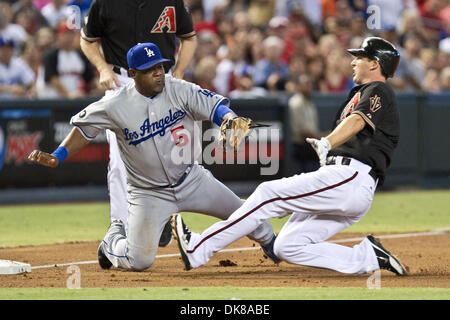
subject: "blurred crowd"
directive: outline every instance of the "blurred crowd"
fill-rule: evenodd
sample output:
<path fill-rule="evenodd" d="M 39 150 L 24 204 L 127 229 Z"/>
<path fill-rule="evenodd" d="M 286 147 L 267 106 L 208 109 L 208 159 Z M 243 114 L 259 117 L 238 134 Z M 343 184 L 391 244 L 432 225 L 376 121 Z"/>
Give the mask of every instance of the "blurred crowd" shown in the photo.
<path fill-rule="evenodd" d="M 347 48 L 360 46 L 364 38 L 371 35 L 381 36 L 395 44 L 400 51 L 401 61 L 395 77 L 389 82 L 398 92 L 440 92 L 450 90 L 450 0 L 184 0 L 190 11 L 198 37 L 198 48 L 185 78 L 205 88 L 233 98 L 252 98 L 280 92 L 294 93 L 298 91 L 300 76 L 307 75 L 313 92 L 336 93 L 345 92 L 354 85 L 350 64 L 352 57 L 345 52 Z M 81 52 L 79 46 L 79 30 L 93 0 L 0 0 L 0 99 L 16 97 L 47 98 L 72 98 L 104 95 L 98 85 L 98 74 Z M 82 22 L 77 24 L 74 17 Z"/>

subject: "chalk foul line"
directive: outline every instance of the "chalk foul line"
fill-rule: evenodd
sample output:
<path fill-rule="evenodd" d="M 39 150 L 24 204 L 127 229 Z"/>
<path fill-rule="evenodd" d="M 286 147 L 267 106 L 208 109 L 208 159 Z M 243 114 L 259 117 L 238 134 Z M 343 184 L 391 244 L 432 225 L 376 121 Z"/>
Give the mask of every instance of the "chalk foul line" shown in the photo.
<path fill-rule="evenodd" d="M 392 239 L 401 238 L 416 237 L 427 236 L 440 235 L 445 234 L 450 232 L 450 229 L 444 229 L 440 230 L 431 231 L 423 232 L 408 233 L 396 234 L 392 234 L 382 235 L 376 236 L 376 238 L 383 239 Z M 59 267 L 69 266 L 74 265 L 97 264 L 99 260 L 91 260 L 89 261 L 84 261 L 65 263 L 44 265 L 40 266 L 32 266 L 31 269 L 39 269 Z M 234 248 L 224 249 L 218 252 L 230 252 L 243 251 L 258 250 L 260 249 L 259 245 L 254 247 Z M 334 240 L 328 242 L 335 243 L 341 243 L 361 241 L 366 237 L 356 237 L 354 238 L 349 238 Z M 170 254 L 158 255 L 154 258 L 165 258 L 178 257 L 181 255 L 178 253 L 174 254 Z"/>

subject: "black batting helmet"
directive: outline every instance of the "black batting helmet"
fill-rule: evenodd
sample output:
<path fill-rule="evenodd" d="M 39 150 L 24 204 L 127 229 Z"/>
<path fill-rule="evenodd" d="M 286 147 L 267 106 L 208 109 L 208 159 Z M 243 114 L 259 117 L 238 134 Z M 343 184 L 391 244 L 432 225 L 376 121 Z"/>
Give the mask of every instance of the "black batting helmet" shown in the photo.
<path fill-rule="evenodd" d="M 400 58 L 400 54 L 396 49 L 393 44 L 386 40 L 379 37 L 368 37 L 362 42 L 361 48 L 355 49 L 347 49 L 348 52 L 355 56 L 363 56 L 373 60 L 377 60 L 381 66 L 382 74 L 387 78 L 392 77 L 394 74 L 398 66 Z"/>

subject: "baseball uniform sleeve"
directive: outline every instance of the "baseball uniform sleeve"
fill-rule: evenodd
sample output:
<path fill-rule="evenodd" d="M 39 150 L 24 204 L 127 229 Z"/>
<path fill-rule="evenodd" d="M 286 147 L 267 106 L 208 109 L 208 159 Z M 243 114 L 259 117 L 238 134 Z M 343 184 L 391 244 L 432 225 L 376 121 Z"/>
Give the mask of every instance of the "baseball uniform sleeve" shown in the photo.
<path fill-rule="evenodd" d="M 87 21 L 83 29 L 84 36 L 90 40 L 94 40 L 100 38 L 101 38 L 102 34 L 103 26 L 100 17 L 100 7 L 99 0 L 93 0 L 87 17 Z"/>
<path fill-rule="evenodd" d="M 177 3 L 177 10 L 176 8 L 177 15 L 176 20 L 177 18 L 177 36 L 189 35 L 193 34 L 194 31 L 192 18 L 190 14 L 187 10 L 185 6 L 184 1 L 180 0 L 178 0 Z"/>
<path fill-rule="evenodd" d="M 229 107 L 229 99 L 209 90 L 204 89 L 197 85 L 183 80 L 173 79 L 174 86 L 172 88 L 173 94 L 175 94 L 186 109 L 193 116 L 194 120 L 202 121 L 203 120 L 208 120 L 213 121 L 215 112 L 220 103 Z"/>
<path fill-rule="evenodd" d="M 378 123 L 383 119 L 383 115 L 385 112 L 385 108 L 390 105 L 389 101 L 389 97 L 386 92 L 381 85 L 374 85 L 366 88 L 361 94 L 360 99 L 356 107 L 352 112 L 361 116 L 374 133 Z"/>
<path fill-rule="evenodd" d="M 87 140 L 92 140 L 102 131 L 106 129 L 113 129 L 111 120 L 109 116 L 106 111 L 106 105 L 107 107 L 106 99 L 102 99 L 94 103 L 93 103 L 87 107 L 71 118 L 70 123 L 78 128 L 83 135 Z"/>

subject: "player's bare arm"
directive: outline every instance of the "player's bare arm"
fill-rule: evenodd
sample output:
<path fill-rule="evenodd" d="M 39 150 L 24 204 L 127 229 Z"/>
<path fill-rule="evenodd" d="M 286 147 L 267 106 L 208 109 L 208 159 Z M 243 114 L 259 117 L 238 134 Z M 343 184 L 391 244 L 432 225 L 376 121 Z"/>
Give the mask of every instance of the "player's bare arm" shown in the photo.
<path fill-rule="evenodd" d="M 120 83 L 116 75 L 113 71 L 110 66 L 105 60 L 101 53 L 99 44 L 96 40 L 86 37 L 82 29 L 81 31 L 80 46 L 83 52 L 88 59 L 96 68 L 99 72 L 100 76 L 99 81 L 101 87 L 106 90 L 111 90 L 116 87 L 120 87 Z"/>
<path fill-rule="evenodd" d="M 80 131 L 76 128 L 73 128 L 72 130 L 57 149 L 51 154 L 47 153 L 43 151 L 37 150 L 32 151 L 28 157 L 30 161 L 38 163 L 44 166 L 51 167 L 53 168 L 58 166 L 64 159 L 75 154 L 80 151 L 83 147 L 87 145 L 90 141 L 84 138 Z"/>
<path fill-rule="evenodd" d="M 361 116 L 357 114 L 353 114 L 348 117 L 337 126 L 326 138 L 329 142 L 332 149 L 346 142 L 355 135 L 359 132 L 365 127 L 366 123 Z"/>
<path fill-rule="evenodd" d="M 318 156 L 319 160 L 321 166 L 325 165 L 328 152 L 332 149 L 346 142 L 355 135 L 363 129 L 366 123 L 361 116 L 357 114 L 353 114 L 348 117 L 343 121 L 327 136 L 320 139 L 308 138 L 305 140 L 312 145 Z"/>
<path fill-rule="evenodd" d="M 173 76 L 176 78 L 182 79 L 194 55 L 195 51 L 197 47 L 197 37 L 194 31 L 193 33 L 181 36 L 179 38 L 181 42 L 181 45 L 176 64 L 174 69 Z"/>

